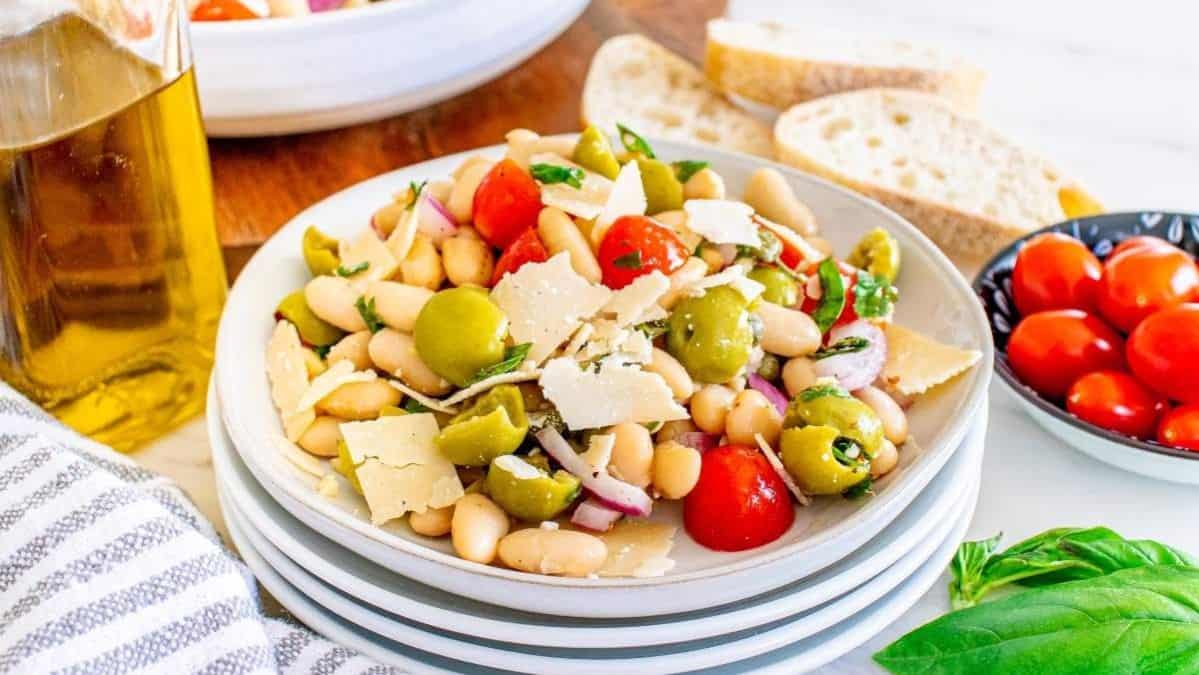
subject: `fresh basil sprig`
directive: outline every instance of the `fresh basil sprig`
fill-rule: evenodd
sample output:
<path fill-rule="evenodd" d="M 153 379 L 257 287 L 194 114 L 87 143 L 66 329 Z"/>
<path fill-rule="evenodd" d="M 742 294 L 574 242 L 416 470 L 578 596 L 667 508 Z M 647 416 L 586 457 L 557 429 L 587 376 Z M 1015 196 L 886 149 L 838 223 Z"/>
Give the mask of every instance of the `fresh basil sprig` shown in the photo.
<path fill-rule="evenodd" d="M 844 309 L 846 300 L 844 282 L 841 276 L 839 268 L 835 260 L 830 257 L 822 261 L 817 268 L 817 275 L 822 288 L 822 295 L 818 305 L 812 316 L 822 334 L 827 332 L 841 315 Z"/>
<path fill-rule="evenodd" d="M 874 275 L 859 269 L 854 287 L 854 309 L 858 316 L 864 318 L 874 318 L 887 316 L 891 311 L 892 306 L 898 297 L 897 289 L 884 278 Z"/>
<path fill-rule="evenodd" d="M 410 181 L 409 190 L 409 199 L 405 206 L 405 210 L 412 210 L 418 201 L 420 195 L 427 184 L 427 180 L 425 181 L 421 181 L 419 184 L 414 181 Z"/>
<path fill-rule="evenodd" d="M 582 169 L 575 167 L 570 167 L 544 163 L 537 163 L 530 166 L 530 171 L 533 178 L 544 184 L 564 183 L 575 188 L 581 188 L 583 179 L 585 175 Z"/>
<path fill-rule="evenodd" d="M 504 358 L 495 364 L 479 369 L 471 380 L 472 384 L 494 376 L 511 372 L 515 370 L 523 363 L 532 347 L 532 343 L 522 343 L 505 349 Z"/>
<path fill-rule="evenodd" d="M 618 123 L 616 125 L 619 133 L 620 139 L 626 150 L 632 153 L 639 153 L 650 159 L 654 159 L 656 156 L 647 141 L 641 136 L 622 124 Z"/>
<path fill-rule="evenodd" d="M 819 384 L 807 388 L 800 392 L 800 399 L 804 402 L 810 402 L 826 396 L 834 396 L 844 398 L 848 398 L 849 394 L 838 385 L 830 384 Z"/>
<path fill-rule="evenodd" d="M 369 330 L 373 333 L 377 332 L 384 327 L 384 323 L 377 313 L 375 302 L 373 297 L 368 300 L 364 296 L 358 298 L 355 303 L 355 307 L 367 326 Z"/>
<path fill-rule="evenodd" d="M 849 336 L 836 341 L 828 346 L 820 349 L 810 355 L 809 359 L 818 360 L 837 355 L 855 353 L 863 351 L 871 345 L 870 340 L 866 338 L 858 336 Z"/>
<path fill-rule="evenodd" d="M 685 183 L 695 174 L 709 166 L 709 162 L 705 161 L 691 160 L 682 160 L 670 164 L 675 171 L 676 177 L 680 183 Z"/>
<path fill-rule="evenodd" d="M 347 268 L 345 265 L 339 265 L 335 270 L 335 275 L 342 277 L 350 277 L 369 268 L 369 261 L 364 261 Z"/>

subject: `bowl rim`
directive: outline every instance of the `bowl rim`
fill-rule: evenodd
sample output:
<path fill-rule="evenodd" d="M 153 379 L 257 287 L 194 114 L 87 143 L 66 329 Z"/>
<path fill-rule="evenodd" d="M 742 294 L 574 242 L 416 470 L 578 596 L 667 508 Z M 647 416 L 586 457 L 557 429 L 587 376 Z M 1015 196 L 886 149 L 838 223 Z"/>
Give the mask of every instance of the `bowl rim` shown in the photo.
<path fill-rule="evenodd" d="M 948 284 L 970 301 L 961 303 L 972 332 L 980 338 L 978 349 L 982 355 L 977 365 L 977 379 L 960 400 L 963 414 L 946 422 L 942 435 L 940 458 L 919 459 L 921 474 L 912 480 L 920 484 L 914 488 L 910 481 L 894 492 L 901 495 L 909 491 L 914 495 L 923 490 L 955 452 L 968 431 L 972 417 L 969 413 L 986 404 L 995 353 L 990 324 L 970 284 L 953 263 L 923 232 L 901 216 L 878 202 L 825 179 L 759 156 L 676 140 L 648 138 L 668 156 L 684 156 L 689 152 L 708 153 L 717 162 L 750 164 L 755 169 L 768 167 L 846 198 L 876 212 L 929 257 L 931 274 L 943 274 Z M 797 553 L 794 549 L 799 542 L 715 568 L 659 577 L 582 579 L 517 572 L 463 560 L 421 544 L 406 541 L 399 545 L 370 537 L 404 553 L 487 577 L 534 585 L 592 589 L 678 584 L 719 577 L 775 562 Z M 443 155 L 381 173 L 325 196 L 291 218 L 271 238 L 300 221 L 312 219 L 310 213 L 324 203 L 346 192 L 436 160 L 463 159 L 475 154 L 501 154 L 506 146 L 500 143 Z M 230 293 L 230 302 L 222 316 L 214 375 L 218 380 L 218 393 L 223 394 L 227 389 L 221 366 L 222 345 L 228 341 L 226 324 L 238 321 L 228 310 L 247 271 L 262 266 L 269 239 L 251 257 Z M 228 415 L 233 406 L 222 406 L 223 421 L 240 455 L 244 457 L 239 440 L 242 428 Z M 867 516 L 875 518 L 885 517 L 866 506 Z M 577 137 L 578 131 L 550 136 Z M 891 505 L 892 500 L 883 500 L 877 510 Z M 926 447 L 923 454 L 932 457 L 931 445 Z M 373 530 L 386 531 L 373 525 Z"/>
<path fill-rule="evenodd" d="M 1083 432 L 1118 445 L 1158 455 L 1190 461 L 1199 461 L 1199 452 L 1175 448 L 1136 438 L 1105 429 L 1077 417 L 1041 396 L 1018 379 L 1008 363 L 1006 346 L 1002 351 L 996 346 L 994 350 L 993 370 L 1011 390 L 1040 411 Z M 991 257 L 980 269 L 971 285 L 976 295 L 981 297 L 985 290 L 983 286 L 985 279 L 1001 267 L 1005 259 L 1016 254 L 1029 239 L 1046 233 L 1066 233 L 1079 240 L 1078 231 L 1087 224 L 1110 225 L 1126 220 L 1139 220 L 1147 214 L 1160 215 L 1164 221 L 1176 216 L 1185 219 L 1199 219 L 1199 214 L 1174 211 L 1141 210 L 1113 212 L 1067 220 L 1032 231 L 1010 243 Z M 986 320 L 993 334 L 995 324 L 992 315 L 987 315 Z"/>
<path fill-rule="evenodd" d="M 330 28 L 358 21 L 368 21 L 381 16 L 418 10 L 434 4 L 434 0 L 387 0 L 380 3 L 372 3 L 367 6 L 308 13 L 302 16 L 276 17 L 261 17 L 247 20 L 227 21 L 192 21 L 188 16 L 189 30 L 192 34 L 215 35 L 260 35 L 294 30 Z M 437 5 L 445 5 L 447 0 L 441 0 Z M 450 0 L 455 3 L 460 3 L 464 0 Z"/>

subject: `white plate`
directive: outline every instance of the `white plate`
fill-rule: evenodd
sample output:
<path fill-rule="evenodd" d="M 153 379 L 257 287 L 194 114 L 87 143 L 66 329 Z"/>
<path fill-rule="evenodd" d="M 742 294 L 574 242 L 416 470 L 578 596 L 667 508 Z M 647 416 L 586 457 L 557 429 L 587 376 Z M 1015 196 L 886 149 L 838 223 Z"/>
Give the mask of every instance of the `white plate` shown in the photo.
<path fill-rule="evenodd" d="M 199 93 L 207 131 L 211 136 L 256 136 L 295 133 L 345 126 L 410 111 L 451 97 L 486 82 L 520 63 L 562 33 L 586 7 L 588 0 L 524 0 L 506 5 L 501 12 L 484 0 L 388 0 L 367 7 L 300 17 L 231 22 L 196 22 L 190 26 Z"/>
<path fill-rule="evenodd" d="M 763 667 L 788 674 L 817 667 L 863 643 L 913 605 L 939 577 L 965 533 L 977 502 L 977 481 L 952 513 L 959 515 L 949 528 L 940 528 L 940 538 L 929 538 L 887 571 L 846 596 L 810 612 L 771 624 L 768 628 L 684 644 L 636 649 L 542 649 L 458 639 L 447 633 L 423 631 L 400 620 L 373 613 L 310 576 L 305 589 L 297 588 L 269 563 L 235 509 L 225 509 L 230 531 L 238 550 L 267 591 L 308 626 L 383 661 L 411 668 L 413 660 L 446 669 L 476 672 L 508 671 L 555 674 L 563 672 L 605 674 L 617 672 L 672 673 L 715 668 L 736 674 Z M 346 631 L 353 624 L 371 632 L 348 641 Z M 277 556 L 292 567 L 287 572 L 301 577 L 305 573 L 283 556 Z M 460 665 L 435 654 L 451 654 L 463 661 Z M 850 622 L 855 628 L 847 635 L 841 628 L 842 622 Z"/>
<path fill-rule="evenodd" d="M 834 568 L 729 607 L 647 619 L 591 620 L 554 617 L 510 610 L 445 593 L 398 575 L 329 541 L 290 516 L 262 491 L 236 456 L 214 415 L 209 421 L 209 436 L 218 477 L 226 503 L 234 507 L 250 528 L 270 541 L 270 546 L 313 575 L 358 600 L 414 622 L 491 640 L 548 647 L 634 647 L 693 640 L 750 628 L 815 607 L 853 589 L 895 563 L 921 541 L 943 538 L 945 533 L 929 534 L 950 521 L 925 514 L 951 514 L 978 474 L 986 425 L 985 418 L 973 427 L 962 448 L 920 497 L 878 537 L 842 561 Z M 277 570 L 282 566 L 261 543 L 256 545 Z M 215 411 L 217 403 L 210 393 L 209 406 Z"/>
<path fill-rule="evenodd" d="M 264 350 L 273 323 L 272 310 L 280 298 L 308 281 L 300 253 L 302 231 L 313 223 L 338 236 L 354 235 L 366 227 L 371 213 L 409 180 L 448 175 L 472 151 L 427 162 L 366 181 L 308 208 L 266 243 L 248 263 L 229 296 L 218 337 L 216 379 L 224 422 L 239 453 L 258 479 L 303 521 L 317 514 L 337 524 L 330 536 L 339 543 L 401 574 L 449 591 L 516 608 L 545 612 L 570 608 L 570 613 L 590 617 L 664 614 L 692 610 L 749 597 L 813 573 L 842 558 L 875 536 L 914 499 L 954 452 L 984 402 L 992 358 L 989 328 L 970 288 L 948 260 L 916 229 L 883 207 L 819 179 L 779 166 L 801 199 L 811 207 L 837 251 L 846 251 L 868 230 L 879 225 L 891 231 L 900 244 L 905 262 L 898 285 L 909 300 L 897 305 L 897 320 L 944 340 L 983 351 L 983 359 L 973 370 L 919 400 L 908 411 L 914 443 L 905 446 L 898 469 L 878 483 L 878 495 L 860 503 L 828 498 L 800 511 L 794 527 L 776 542 L 747 552 L 721 553 L 702 548 L 683 535 L 676 539 L 677 567 L 664 577 L 647 579 L 575 579 L 528 574 L 469 562 L 454 556 L 447 543 L 414 535 L 402 521 L 380 528 L 369 523 L 364 504 L 347 488 L 339 500 L 327 501 L 312 490 L 316 479 L 295 469 L 275 447 L 282 428 L 269 396 Z M 739 194 L 749 174 L 767 161 L 717 150 L 657 141 L 658 154 L 668 160 L 684 158 L 707 160 L 722 174 L 732 194 Z M 664 504 L 653 517 L 678 523 L 677 505 Z M 480 151 L 496 156 L 504 150 L 501 145 Z M 370 542 L 386 545 L 383 555 Z"/>

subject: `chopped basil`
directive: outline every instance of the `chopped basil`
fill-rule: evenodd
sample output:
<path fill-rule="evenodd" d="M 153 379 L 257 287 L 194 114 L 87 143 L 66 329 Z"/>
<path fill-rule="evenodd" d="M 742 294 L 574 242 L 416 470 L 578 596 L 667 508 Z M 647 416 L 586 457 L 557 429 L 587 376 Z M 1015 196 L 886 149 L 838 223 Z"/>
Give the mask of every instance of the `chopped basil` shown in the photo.
<path fill-rule="evenodd" d="M 854 308 L 858 316 L 864 318 L 874 318 L 886 316 L 890 313 L 893 303 L 898 297 L 897 289 L 888 283 L 886 279 L 872 274 L 861 269 L 857 274 L 854 290 L 855 297 Z"/>
<path fill-rule="evenodd" d="M 684 183 L 697 173 L 710 165 L 707 161 L 687 160 L 683 160 L 672 163 L 671 167 L 675 168 L 676 176 L 680 183 Z"/>
<path fill-rule="evenodd" d="M 419 184 L 414 181 L 410 181 L 409 188 L 409 198 L 405 208 L 407 210 L 412 210 L 418 200 L 420 195 L 427 183 L 427 181 L 421 181 Z"/>
<path fill-rule="evenodd" d="M 873 477 L 867 476 L 864 480 L 848 488 L 841 493 L 843 497 L 850 500 L 854 500 L 862 498 L 873 493 Z"/>
<path fill-rule="evenodd" d="M 355 265 L 348 268 L 343 265 L 339 265 L 335 270 L 335 275 L 342 277 L 350 277 L 369 268 L 369 261 L 363 261 Z"/>
<path fill-rule="evenodd" d="M 842 314 L 845 304 L 845 292 L 844 285 L 837 262 L 831 256 L 820 263 L 817 272 L 822 289 L 822 296 L 816 309 L 812 315 L 822 334 L 827 332 Z"/>
<path fill-rule="evenodd" d="M 408 398 L 404 403 L 402 407 L 406 412 L 414 414 L 427 412 L 431 412 L 431 409 L 421 403 L 413 398 Z"/>
<path fill-rule="evenodd" d="M 581 188 L 585 173 L 579 168 L 540 163 L 530 165 L 530 171 L 534 179 L 544 184 L 565 183 L 575 188 Z"/>
<path fill-rule="evenodd" d="M 848 398 L 849 394 L 837 385 L 831 384 L 823 384 L 810 387 L 800 392 L 800 399 L 805 402 L 809 402 L 827 396 L 835 396 L 843 398 Z"/>
<path fill-rule="evenodd" d="M 637 250 L 618 257 L 613 260 L 613 265 L 618 268 L 634 270 L 640 270 L 643 264 L 641 252 Z"/>
<path fill-rule="evenodd" d="M 855 353 L 865 350 L 870 345 L 870 341 L 866 338 L 857 336 L 850 336 L 839 340 L 826 347 L 819 349 L 809 357 L 814 360 L 818 360 L 837 355 Z"/>
<path fill-rule="evenodd" d="M 374 298 L 368 300 L 364 297 L 359 297 L 355 303 L 355 307 L 366 324 L 369 330 L 373 333 L 377 332 L 384 327 L 384 323 L 377 313 Z"/>
<path fill-rule="evenodd" d="M 639 153 L 650 159 L 656 158 L 652 149 L 645 139 L 627 127 L 622 124 L 617 123 L 620 139 L 626 150 L 632 153 Z"/>
<path fill-rule="evenodd" d="M 472 384 L 488 378 L 514 371 L 523 363 L 532 347 L 532 343 L 523 343 L 506 348 L 503 360 L 495 364 L 479 369 L 471 380 Z"/>

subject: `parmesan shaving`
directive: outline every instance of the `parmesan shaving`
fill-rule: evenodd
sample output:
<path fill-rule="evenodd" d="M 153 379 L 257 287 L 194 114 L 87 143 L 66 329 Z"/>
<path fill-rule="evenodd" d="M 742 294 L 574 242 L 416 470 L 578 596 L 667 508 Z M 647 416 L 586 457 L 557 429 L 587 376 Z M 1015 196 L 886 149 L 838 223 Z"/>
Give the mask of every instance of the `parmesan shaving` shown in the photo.
<path fill-rule="evenodd" d="M 395 379 L 388 379 L 387 383 L 391 386 L 429 409 L 448 414 L 453 414 L 457 412 L 456 408 L 452 406 L 427 396 L 417 391 L 406 385 L 402 381 Z"/>
<path fill-rule="evenodd" d="M 540 376 L 540 369 L 522 370 L 495 375 L 475 383 L 440 401 L 443 406 L 455 406 L 465 400 L 499 385 L 525 382 L 535 380 Z"/>
<path fill-rule="evenodd" d="M 742 202 L 729 200 L 707 199 L 690 199 L 685 202 L 684 207 L 688 217 L 687 224 L 689 229 L 698 234 L 708 241 L 717 244 L 737 244 L 754 247 L 761 245 L 757 227 L 752 220 L 753 208 Z"/>
<path fill-rule="evenodd" d="M 659 577 L 675 567 L 675 561 L 668 557 L 672 549 L 677 528 L 671 525 L 638 519 L 623 519 L 607 532 L 595 535 L 605 542 L 609 555 L 597 573 L 601 577 Z"/>
<path fill-rule="evenodd" d="M 739 265 L 733 265 L 716 274 L 704 277 L 688 285 L 685 290 L 687 294 L 696 297 L 702 296 L 708 289 L 727 285 L 738 291 L 749 303 L 758 298 L 765 289 L 764 285 L 747 277 L 745 268 Z"/>
<path fill-rule="evenodd" d="M 315 411 L 301 411 L 300 404 L 305 391 L 309 388 L 306 361 L 306 355 L 295 326 L 286 321 L 278 321 L 267 347 L 267 372 L 271 385 L 272 398 L 280 413 L 287 438 L 294 442 L 315 419 Z"/>
<path fill-rule="evenodd" d="M 277 447 L 285 459 L 302 471 L 312 476 L 320 478 L 327 472 L 323 461 L 305 452 L 294 443 L 279 435 L 273 435 L 272 437 Z"/>
<path fill-rule="evenodd" d="M 638 164 L 634 161 L 629 161 L 623 166 L 614 182 L 601 212 L 596 218 L 596 222 L 591 232 L 592 247 L 598 247 L 611 224 L 622 215 L 643 215 L 648 205 Z"/>
<path fill-rule="evenodd" d="M 603 210 L 613 186 L 613 182 L 603 176 L 593 172 L 585 171 L 579 189 L 565 183 L 540 184 L 542 205 L 555 207 L 573 216 L 589 220 L 597 218 Z M 531 157 L 530 164 L 548 164 L 573 168 L 581 168 L 572 162 L 554 153 L 539 153 Z"/>
<path fill-rule="evenodd" d="M 348 270 L 364 263 L 368 265 L 366 269 L 356 273 L 350 277 L 353 281 L 363 280 L 370 281 L 391 278 L 400 263 L 388 247 L 371 228 L 369 228 L 350 244 L 343 240 L 339 242 L 339 256 L 341 266 Z"/>
<path fill-rule="evenodd" d="M 606 314 L 614 314 L 617 325 L 624 327 L 641 321 L 641 317 L 657 305 L 658 300 L 671 288 L 669 278 L 658 269 L 638 277 L 630 284 L 615 292 L 600 312 Z"/>
<path fill-rule="evenodd" d="M 882 378 L 887 385 L 904 396 L 911 396 L 925 393 L 930 389 L 951 379 L 974 366 L 982 356 L 978 350 L 964 349 L 942 343 L 898 325 L 889 324 L 884 327 L 887 344 L 887 359 L 882 371 Z"/>
<path fill-rule="evenodd" d="M 596 428 L 627 422 L 639 423 L 685 419 L 689 417 L 687 410 L 674 401 L 671 390 L 660 375 L 611 362 L 600 363 L 599 371 L 581 369 L 573 359 L 557 358 L 546 363 L 539 381 L 545 397 L 554 404 L 565 423 L 572 430 Z"/>
<path fill-rule="evenodd" d="M 803 493 L 787 471 L 781 460 L 760 433 L 755 433 L 754 437 L 760 449 L 776 473 L 795 497 L 800 504 L 806 506 L 810 504 L 810 499 Z"/>

